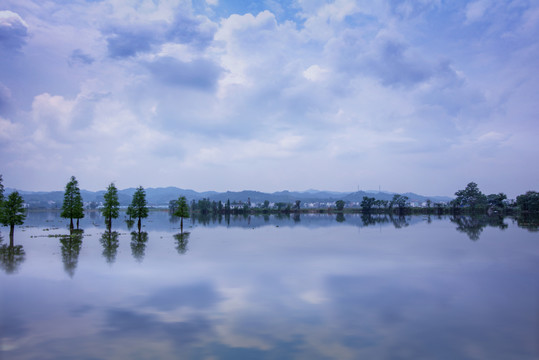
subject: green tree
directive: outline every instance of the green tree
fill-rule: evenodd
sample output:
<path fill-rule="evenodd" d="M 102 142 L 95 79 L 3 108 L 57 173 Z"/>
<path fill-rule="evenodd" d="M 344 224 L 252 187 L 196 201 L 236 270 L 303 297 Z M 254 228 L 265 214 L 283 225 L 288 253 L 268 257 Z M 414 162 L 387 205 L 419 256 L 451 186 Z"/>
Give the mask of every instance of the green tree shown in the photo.
<path fill-rule="evenodd" d="M 138 232 L 141 233 L 141 222 L 142 218 L 148 217 L 149 212 L 145 196 L 145 192 L 142 186 L 139 186 L 133 195 L 132 202 L 129 208 L 128 207 L 129 212 L 129 216 L 138 219 Z"/>
<path fill-rule="evenodd" d="M 301 207 L 301 200 L 296 200 L 295 203 L 295 209 L 296 211 L 300 211 Z"/>
<path fill-rule="evenodd" d="M 472 213 L 474 212 L 477 206 L 486 204 L 487 200 L 486 196 L 480 191 L 477 184 L 471 181 L 464 190 L 459 190 L 454 194 L 458 197 L 455 200 L 458 205 L 466 207 L 469 207 Z"/>
<path fill-rule="evenodd" d="M 118 218 L 119 214 L 119 203 L 117 189 L 113 182 L 108 186 L 107 191 L 104 195 L 104 205 L 101 211 L 105 219 L 108 231 L 111 232 L 112 219 Z"/>
<path fill-rule="evenodd" d="M 180 225 L 181 233 L 183 233 L 183 218 L 189 218 L 189 209 L 186 198 L 184 196 L 180 196 L 178 200 L 177 201 L 177 206 L 176 210 L 173 215 L 179 217 L 180 217 Z"/>
<path fill-rule="evenodd" d="M 516 201 L 518 207 L 519 205 L 520 210 L 524 212 L 539 212 L 539 192 L 533 191 L 529 191 L 524 194 L 517 196 Z"/>
<path fill-rule="evenodd" d="M 500 194 L 491 194 L 487 195 L 486 199 L 488 204 L 491 208 L 498 209 L 504 209 L 505 207 L 505 202 L 504 202 L 507 198 L 506 194 L 502 193 L 498 193 Z"/>
<path fill-rule="evenodd" d="M 73 175 L 70 180 L 66 185 L 64 195 L 64 200 L 62 206 L 61 218 L 62 217 L 70 220 L 70 230 L 73 230 L 74 227 L 73 222 L 73 218 L 77 219 L 77 229 L 79 224 L 79 219 L 84 217 L 82 196 L 81 196 L 79 187 L 78 186 L 78 182 Z"/>
<path fill-rule="evenodd" d="M 343 211 L 345 204 L 346 203 L 342 200 L 337 200 L 336 203 L 336 210 L 339 211 Z"/>
<path fill-rule="evenodd" d="M 372 197 L 363 196 L 363 197 L 362 201 L 360 205 L 363 213 L 367 214 L 371 212 L 372 208 L 376 203 L 376 199 Z"/>
<path fill-rule="evenodd" d="M 1 222 L 4 226 L 10 226 L 10 246 L 13 247 L 13 241 L 14 229 L 15 225 L 22 225 L 26 217 L 24 205 L 24 201 L 18 191 L 13 191 L 8 197 L 2 204 L 2 209 L 0 218 Z"/>
<path fill-rule="evenodd" d="M 399 213 L 401 216 L 404 212 L 406 207 L 406 204 L 409 199 L 408 197 L 403 195 L 397 194 L 395 194 L 392 199 L 390 203 L 390 208 L 392 208 L 396 205 L 398 207 Z"/>

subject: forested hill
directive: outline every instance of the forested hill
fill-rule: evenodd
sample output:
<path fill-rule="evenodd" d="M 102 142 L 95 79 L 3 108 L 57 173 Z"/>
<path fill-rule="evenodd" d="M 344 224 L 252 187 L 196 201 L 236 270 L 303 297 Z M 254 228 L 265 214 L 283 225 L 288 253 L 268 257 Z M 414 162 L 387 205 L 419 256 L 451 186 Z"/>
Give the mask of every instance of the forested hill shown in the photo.
<path fill-rule="evenodd" d="M 175 200 L 184 195 L 188 201 L 206 198 L 212 201 L 220 201 L 241 202 L 262 203 L 267 200 L 274 203 L 280 202 L 289 203 L 295 203 L 298 199 L 303 203 L 320 203 L 333 202 L 337 200 L 343 200 L 347 202 L 360 202 L 364 196 L 372 197 L 382 200 L 391 200 L 394 194 L 389 192 L 360 191 L 352 193 L 310 190 L 302 192 L 292 191 L 284 191 L 269 193 L 247 190 L 236 192 L 218 192 L 212 191 L 202 192 L 174 187 L 145 189 L 148 206 L 167 206 L 170 200 Z M 62 206 L 64 191 L 40 192 L 19 191 L 25 202 L 32 208 L 57 208 Z M 94 192 L 81 189 L 81 194 L 85 203 L 93 202 L 98 204 L 103 201 L 105 190 Z M 422 202 L 429 199 L 433 202 L 450 201 L 450 197 L 436 196 L 427 196 L 410 193 L 404 193 L 411 201 Z M 129 188 L 118 191 L 119 200 L 122 207 L 130 204 L 136 188 Z M 6 188 L 6 195 L 16 189 Z"/>

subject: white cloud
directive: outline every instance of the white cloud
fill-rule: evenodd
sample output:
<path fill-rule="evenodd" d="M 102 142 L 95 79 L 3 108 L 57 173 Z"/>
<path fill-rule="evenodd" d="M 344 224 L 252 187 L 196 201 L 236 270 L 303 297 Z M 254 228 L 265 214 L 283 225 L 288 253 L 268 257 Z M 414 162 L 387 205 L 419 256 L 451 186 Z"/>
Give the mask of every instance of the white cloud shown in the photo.
<path fill-rule="evenodd" d="M 468 3 L 465 10 L 466 22 L 468 24 L 478 21 L 482 18 L 489 5 L 487 0 L 479 0 L 474 2 Z"/>
<path fill-rule="evenodd" d="M 489 27 L 479 35 L 473 26 L 462 27 L 462 20 L 441 1 L 296 1 L 292 9 L 287 2 L 267 3 L 266 10 L 252 13 L 251 8 L 219 18 L 215 14 L 227 14 L 228 4 L 209 1 L 196 11 L 188 1 L 136 2 L 108 1 L 41 6 L 39 2 L 20 3 L 8 0 L 7 11 L 1 12 L 0 23 L 18 25 L 20 33 L 11 32 L 15 51 L 10 57 L 0 57 L 0 105 L 4 155 L 14 156 L 9 164 L 23 164 L 20 171 L 11 166 L 3 179 L 12 178 L 31 189 L 37 187 L 23 174 L 36 165 L 48 174 L 46 187 L 57 188 L 54 171 L 65 177 L 67 171 L 90 177 L 95 189 L 113 179 L 130 186 L 182 185 L 174 182 L 181 177 L 184 185 L 198 190 L 307 188 L 355 189 L 358 179 L 376 188 L 379 176 L 392 178 L 390 169 L 400 169 L 403 175 L 393 191 L 437 167 L 440 177 L 449 179 L 442 190 L 438 182 L 426 185 L 430 194 L 453 194 L 452 173 L 456 160 L 440 166 L 438 159 L 458 159 L 466 151 L 478 150 L 473 165 L 491 157 L 486 149 L 512 151 L 515 157 L 522 156 L 536 115 L 537 27 L 533 25 L 538 8 L 531 6 L 490 5 L 485 1 L 454 5 L 469 24 L 480 21 Z M 296 172 L 312 172 L 311 183 L 303 186 Z M 336 184 L 330 173 L 350 173 Z M 25 148 L 19 156 L 7 151 L 18 146 Z M 5 135 L 15 132 L 24 134 L 17 140 Z M 182 167 L 190 168 L 189 176 L 183 176 Z M 526 139 L 518 148 L 515 139 Z M 51 169 L 41 166 L 47 158 Z M 499 163 L 508 164 L 508 155 Z"/>

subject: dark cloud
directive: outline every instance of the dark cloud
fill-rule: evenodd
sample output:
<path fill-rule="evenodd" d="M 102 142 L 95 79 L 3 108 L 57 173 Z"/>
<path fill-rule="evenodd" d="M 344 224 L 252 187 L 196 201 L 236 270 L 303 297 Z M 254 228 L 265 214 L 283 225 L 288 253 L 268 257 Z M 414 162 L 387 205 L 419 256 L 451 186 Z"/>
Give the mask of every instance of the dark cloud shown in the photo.
<path fill-rule="evenodd" d="M 220 66 L 211 61 L 203 59 L 194 60 L 190 62 L 184 62 L 171 57 L 162 57 L 155 61 L 148 63 L 147 66 L 151 73 L 160 81 L 168 85 L 189 87 L 204 90 L 210 90 L 214 88 L 223 70 Z"/>
<path fill-rule="evenodd" d="M 93 63 L 95 60 L 91 55 L 85 53 L 80 49 L 74 49 L 72 53 L 68 60 L 69 65 L 72 66 L 79 64 L 89 65 Z"/>
<path fill-rule="evenodd" d="M 162 289 L 151 295 L 147 300 L 143 302 L 143 305 L 150 306 L 159 310 L 168 311 L 181 307 L 189 307 L 199 309 L 204 309 L 209 308 L 215 305 L 221 300 L 221 296 L 215 291 L 214 287 L 207 283 L 200 283 L 184 286 L 174 287 Z"/>
<path fill-rule="evenodd" d="M 191 44 L 199 48 L 206 48 L 211 42 L 217 29 L 217 26 L 209 26 L 200 19 L 187 16 L 179 12 L 166 34 L 167 40 L 187 44 Z"/>
<path fill-rule="evenodd" d="M 0 11 L 0 50 L 11 51 L 20 50 L 24 44 L 25 46 L 28 35 L 27 26 L 18 14 L 10 11 Z"/>
<path fill-rule="evenodd" d="M 113 58 L 122 58 L 134 56 L 134 55 L 151 51 L 153 45 L 163 42 L 159 32 L 153 32 L 149 30 L 133 28 L 127 28 L 125 29 L 120 29 L 115 31 L 107 37 L 107 47 L 109 56 Z"/>

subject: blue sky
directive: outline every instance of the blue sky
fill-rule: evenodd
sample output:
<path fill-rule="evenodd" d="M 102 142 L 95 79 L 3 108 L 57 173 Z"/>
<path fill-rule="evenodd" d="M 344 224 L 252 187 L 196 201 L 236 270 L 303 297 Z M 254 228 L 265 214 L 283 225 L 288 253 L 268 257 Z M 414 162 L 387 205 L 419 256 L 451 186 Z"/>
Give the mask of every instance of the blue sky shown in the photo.
<path fill-rule="evenodd" d="M 171 1 L 90 1 L 4 0 L 0 6 L 0 169 L 6 186 L 26 190 L 62 190 L 71 175 L 75 175 L 83 189 L 100 190 L 113 180 L 119 188 L 173 186 L 198 190 L 234 191 L 246 189 L 265 191 L 320 189 L 343 191 L 380 188 L 397 192 L 411 191 L 427 195 L 451 195 L 474 180 L 485 193 L 506 192 L 511 198 L 528 190 L 537 190 L 539 176 L 537 139 L 539 107 L 539 1 L 351 1 L 347 0 L 227 1 L 221 0 Z"/>

